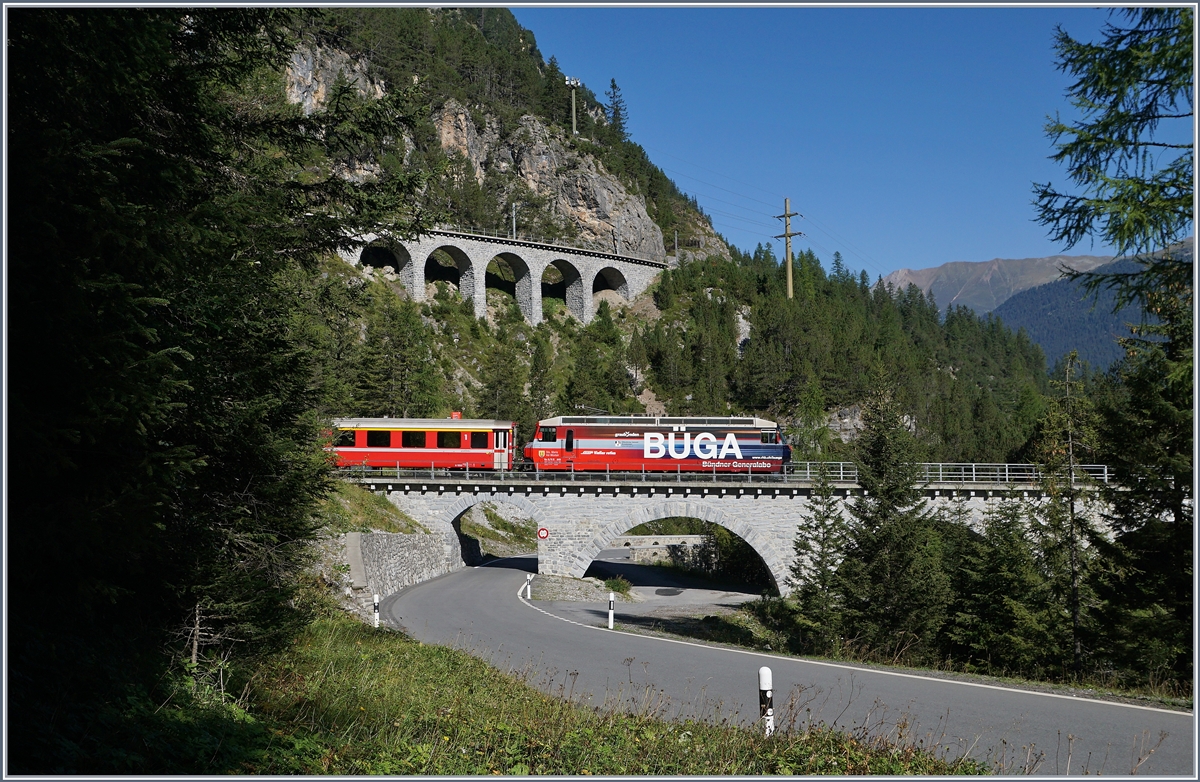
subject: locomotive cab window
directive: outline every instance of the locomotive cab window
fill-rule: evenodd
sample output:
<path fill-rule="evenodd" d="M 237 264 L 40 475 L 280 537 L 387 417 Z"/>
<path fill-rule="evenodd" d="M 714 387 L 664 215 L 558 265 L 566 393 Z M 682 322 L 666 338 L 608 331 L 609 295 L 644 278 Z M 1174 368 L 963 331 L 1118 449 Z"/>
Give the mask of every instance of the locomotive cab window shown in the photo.
<path fill-rule="evenodd" d="M 569 452 L 574 451 L 574 435 L 573 430 L 567 430 L 566 437 L 565 450 Z"/>
<path fill-rule="evenodd" d="M 367 447 L 391 447 L 391 431 L 367 431 Z"/>
<path fill-rule="evenodd" d="M 423 431 L 404 431 L 402 434 L 402 446 L 405 448 L 422 448 L 426 447 L 426 433 Z"/>
<path fill-rule="evenodd" d="M 556 427 L 545 427 L 541 429 L 539 441 L 546 443 L 557 442 L 557 432 Z"/>
<path fill-rule="evenodd" d="M 458 431 L 439 431 L 437 434 L 437 447 L 447 449 L 460 448 L 462 444 L 462 433 Z"/>
<path fill-rule="evenodd" d="M 334 441 L 334 446 L 339 447 L 355 447 L 355 430 L 337 430 Z"/>
<path fill-rule="evenodd" d="M 761 431 L 761 442 L 764 443 L 773 444 L 778 443 L 778 433 L 775 431 Z"/>
<path fill-rule="evenodd" d="M 474 449 L 486 449 L 488 446 L 488 432 L 471 432 L 470 447 Z"/>

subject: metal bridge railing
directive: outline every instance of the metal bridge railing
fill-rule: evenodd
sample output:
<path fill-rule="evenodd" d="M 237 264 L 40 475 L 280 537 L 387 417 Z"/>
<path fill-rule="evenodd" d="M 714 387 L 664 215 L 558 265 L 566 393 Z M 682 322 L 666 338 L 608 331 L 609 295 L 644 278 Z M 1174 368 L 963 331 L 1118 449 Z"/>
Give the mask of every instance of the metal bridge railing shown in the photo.
<path fill-rule="evenodd" d="M 542 471 L 535 468 L 511 470 L 478 470 L 470 469 L 374 467 L 354 466 L 341 468 L 335 472 L 340 477 L 364 480 L 402 480 L 485 481 L 498 483 L 561 482 L 586 481 L 590 482 L 719 483 L 812 483 L 817 479 L 820 468 L 824 466 L 832 484 L 858 484 L 858 468 L 853 462 L 796 462 L 786 465 L 783 473 L 756 472 L 752 469 L 742 472 L 684 472 L 677 467 L 677 471 Z M 941 463 L 923 463 L 918 465 L 918 480 L 923 483 L 953 483 L 1031 485 L 1040 481 L 1043 476 L 1036 465 L 1024 464 Z M 1076 481 L 1108 484 L 1115 478 L 1107 465 L 1076 465 Z"/>

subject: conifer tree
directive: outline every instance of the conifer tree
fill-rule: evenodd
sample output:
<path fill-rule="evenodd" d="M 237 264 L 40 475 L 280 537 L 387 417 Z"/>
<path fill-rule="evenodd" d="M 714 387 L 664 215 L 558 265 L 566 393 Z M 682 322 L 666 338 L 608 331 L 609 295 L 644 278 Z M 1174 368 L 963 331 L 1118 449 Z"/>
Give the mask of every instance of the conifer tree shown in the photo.
<path fill-rule="evenodd" d="M 863 428 L 856 445 L 859 483 L 864 492 L 849 505 L 851 520 L 846 557 L 838 571 L 839 588 L 845 595 L 844 621 L 846 638 L 863 646 L 867 652 L 894 660 L 921 656 L 932 648 L 951 598 L 950 582 L 942 567 L 942 541 L 931 524 L 932 518 L 917 484 L 916 445 L 904 422 L 886 375 L 877 371 L 873 389 L 863 407 Z"/>
<path fill-rule="evenodd" d="M 1039 565 L 1029 527 L 1030 506 L 1018 500 L 1006 500 L 989 507 L 984 517 L 982 538 L 974 543 L 964 558 L 962 585 L 946 634 L 958 652 L 955 656 L 985 668 L 990 672 L 1040 676 L 1059 662 L 1056 653 L 1061 646 L 1062 636 L 1058 633 L 1047 581 Z"/>
<path fill-rule="evenodd" d="M 626 124 L 627 120 L 627 114 L 626 105 L 614 77 L 610 83 L 610 88 L 605 92 L 608 102 L 606 107 L 610 127 L 619 141 L 625 140 L 627 136 Z"/>
<path fill-rule="evenodd" d="M 832 652 L 839 631 L 841 600 L 836 588 L 837 569 L 844 557 L 847 541 L 847 524 L 841 512 L 842 502 L 835 494 L 826 462 L 818 465 L 807 512 L 802 515 L 793 546 L 796 558 L 790 570 L 790 585 L 799 607 L 798 624 L 806 637 L 801 639 L 802 646 L 819 653 Z"/>
<path fill-rule="evenodd" d="M 525 416 L 525 401 L 523 391 L 525 377 L 524 366 L 507 330 L 502 328 L 497 335 L 496 345 L 485 356 L 480 387 L 477 392 L 476 406 L 482 416 L 495 419 L 519 421 Z"/>
<path fill-rule="evenodd" d="M 397 417 L 419 417 L 435 413 L 441 403 L 441 379 L 434 359 L 430 337 L 415 304 L 408 300 L 402 300 L 382 283 L 376 283 L 372 290 L 372 300 L 367 312 L 366 335 L 360 358 L 358 392 L 366 415 Z"/>
<path fill-rule="evenodd" d="M 1038 452 L 1043 497 L 1037 505 L 1036 514 L 1040 553 L 1053 590 L 1068 619 L 1069 650 L 1072 671 L 1077 675 L 1082 674 L 1085 626 L 1089 621 L 1088 610 L 1095 602 L 1089 578 L 1095 556 L 1094 544 L 1099 538 L 1094 521 L 1096 513 L 1091 501 L 1095 494 L 1081 491 L 1090 479 L 1079 467 L 1082 455 L 1095 449 L 1095 413 L 1078 380 L 1079 363 L 1074 350 L 1063 361 L 1063 380 L 1053 382 L 1059 392 L 1050 398 L 1043 420 Z"/>

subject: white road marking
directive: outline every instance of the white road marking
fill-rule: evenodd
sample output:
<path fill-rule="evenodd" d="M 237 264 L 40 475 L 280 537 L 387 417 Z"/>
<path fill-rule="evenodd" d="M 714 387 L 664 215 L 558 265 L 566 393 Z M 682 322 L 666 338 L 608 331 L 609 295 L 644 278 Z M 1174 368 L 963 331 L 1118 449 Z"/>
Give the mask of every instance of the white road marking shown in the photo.
<path fill-rule="evenodd" d="M 658 641 L 775 660 L 780 660 L 875 674 L 988 689 L 1021 694 L 1053 698 L 1118 707 L 1144 710 L 1192 718 L 1194 713 L 1089 698 L 986 684 L 911 674 L 791 657 L 787 657 L 749 650 L 732 649 L 673 639 L 650 636 L 588 625 L 556 615 L 534 605 L 520 595 L 526 585 L 522 584 L 515 595 L 523 604 L 557 620 L 589 629 L 610 633 L 618 633 Z"/>

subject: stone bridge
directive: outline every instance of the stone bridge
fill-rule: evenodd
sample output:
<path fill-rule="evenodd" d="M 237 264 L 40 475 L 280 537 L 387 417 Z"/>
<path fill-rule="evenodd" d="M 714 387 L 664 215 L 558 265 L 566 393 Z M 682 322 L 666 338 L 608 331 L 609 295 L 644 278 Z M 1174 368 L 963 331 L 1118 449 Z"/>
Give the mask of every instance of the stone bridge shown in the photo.
<path fill-rule="evenodd" d="M 424 525 L 449 533 L 472 506 L 484 502 L 508 503 L 520 509 L 539 526 L 538 573 L 581 578 L 595 557 L 631 528 L 650 521 L 671 517 L 690 517 L 720 525 L 746 541 L 762 558 L 782 592 L 788 591 L 787 579 L 795 557 L 793 543 L 799 524 L 810 509 L 811 480 L 780 480 L 778 476 L 739 476 L 740 482 L 683 482 L 670 475 L 606 480 L 606 475 L 535 476 L 518 473 L 497 473 L 480 476 L 429 476 L 363 477 L 353 479 L 374 492 L 386 494 L 392 503 Z M 997 480 L 959 480 L 925 483 L 924 492 L 930 505 L 965 514 L 967 522 L 977 527 L 988 507 L 1003 498 L 1038 495 L 1036 484 Z M 837 495 L 846 501 L 862 492 L 856 483 L 835 483 Z"/>
<path fill-rule="evenodd" d="M 599 291 L 613 290 L 629 302 L 645 290 L 656 275 L 668 267 L 666 262 L 530 241 L 443 230 L 434 230 L 413 240 L 369 235 L 357 238 L 366 243 L 361 250 L 343 252 L 342 257 L 350 264 L 392 268 L 415 301 L 424 301 L 426 281 L 441 278 L 445 267 L 432 257 L 438 249 L 455 262 L 457 269 L 447 272 L 456 279 L 461 296 L 472 301 L 477 319 L 486 315 L 487 268 L 493 260 L 503 261 L 512 271 L 515 298 L 526 320 L 535 326 L 542 321 L 542 300 L 545 293 L 564 298 L 569 312 L 586 325 L 594 314 L 593 296 Z M 544 276 L 552 266 L 562 282 L 544 282 Z"/>

